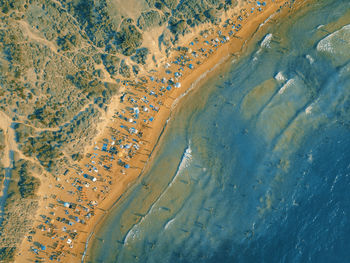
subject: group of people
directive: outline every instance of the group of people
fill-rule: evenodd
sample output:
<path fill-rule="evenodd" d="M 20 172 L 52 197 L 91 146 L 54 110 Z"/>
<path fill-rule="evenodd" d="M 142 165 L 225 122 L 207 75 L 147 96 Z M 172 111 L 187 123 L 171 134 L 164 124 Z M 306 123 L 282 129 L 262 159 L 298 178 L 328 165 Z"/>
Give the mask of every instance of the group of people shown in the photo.
<path fill-rule="evenodd" d="M 113 184 L 117 182 L 118 176 L 127 176 L 129 170 L 142 168 L 134 166 L 133 158 L 143 149 L 145 155 L 149 155 L 150 151 L 148 143 L 144 138 L 145 134 L 157 118 L 157 114 L 170 96 L 174 89 L 181 88 L 181 80 L 202 64 L 213 53 L 222 45 L 230 41 L 230 37 L 234 36 L 242 27 L 241 23 L 248 13 L 243 16 L 239 15 L 235 20 L 228 19 L 220 29 L 205 30 L 185 47 L 180 47 L 174 53 L 172 61 L 165 63 L 160 70 L 134 80 L 125 80 L 121 82 L 125 91 L 120 98 L 120 107 L 115 113 L 103 136 L 93 145 L 92 152 L 85 155 L 84 159 L 66 172 L 61 178 L 56 179 L 61 182 L 56 185 L 55 193 L 50 196 L 47 214 L 42 216 L 37 228 L 44 233 L 45 238 L 37 242 L 33 242 L 32 251 L 36 255 L 59 261 L 62 255 L 69 253 L 69 249 L 74 247 L 74 243 L 79 235 L 79 225 L 85 225 L 95 215 L 98 204 L 105 199 Z M 251 9 L 252 14 L 256 6 L 259 11 L 266 6 L 265 2 L 257 1 Z M 62 191 L 66 191 L 65 195 L 68 200 L 61 200 L 56 197 Z"/>

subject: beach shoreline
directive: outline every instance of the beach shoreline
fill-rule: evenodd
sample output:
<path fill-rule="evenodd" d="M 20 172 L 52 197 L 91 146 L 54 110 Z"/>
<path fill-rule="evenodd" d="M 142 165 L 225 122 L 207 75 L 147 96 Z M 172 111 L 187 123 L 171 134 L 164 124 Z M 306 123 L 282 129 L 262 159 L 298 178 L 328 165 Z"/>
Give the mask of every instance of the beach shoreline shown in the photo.
<path fill-rule="evenodd" d="M 138 257 L 141 261 L 146 258 L 153 258 L 156 253 L 158 247 L 165 247 L 164 243 L 160 241 L 163 240 L 163 235 L 167 235 L 169 230 L 167 228 L 169 223 L 175 221 L 175 217 L 177 224 L 172 225 L 173 234 L 176 238 L 175 228 L 179 229 L 181 224 L 179 223 L 181 215 L 177 216 L 169 202 L 169 197 L 170 195 L 174 196 L 174 192 L 173 188 L 168 189 L 168 184 L 156 200 L 157 202 L 138 202 L 147 207 L 145 213 L 143 210 L 139 211 L 137 206 L 135 205 L 136 201 L 130 201 L 135 199 L 132 197 L 140 197 L 136 200 L 142 200 L 143 192 L 141 191 L 135 191 L 132 195 L 127 195 L 124 206 L 122 202 L 118 203 L 122 206 L 120 208 L 110 212 L 114 214 L 108 219 L 100 223 L 100 227 L 106 224 L 99 234 L 97 231 L 95 238 L 95 241 L 90 244 L 90 253 L 95 249 L 99 252 L 96 252 L 97 256 L 93 255 L 90 262 L 98 259 L 102 260 L 103 259 L 107 261 L 108 257 L 104 257 L 102 253 L 105 252 L 110 255 L 110 258 L 113 258 L 113 256 L 118 255 L 118 259 L 122 258 L 125 259 L 129 258 L 134 255 Z M 196 96 L 200 96 L 203 87 L 196 89 L 196 95 L 190 94 L 192 90 L 192 86 L 176 99 L 172 105 L 176 105 L 175 109 L 181 106 L 181 100 L 177 101 L 183 94 L 187 94 L 191 97 L 186 99 L 186 104 L 188 105 L 191 100 L 196 98 Z M 123 229 L 124 223 L 128 220 L 124 218 L 132 218 L 132 213 L 136 214 L 137 213 L 141 214 L 140 219 L 135 225 L 134 223 L 130 229 L 130 225 Z M 169 217 L 173 220 L 166 220 L 162 218 L 162 214 L 165 213 L 162 209 L 165 202 L 169 205 L 165 207 L 172 210 Z M 194 132 L 190 127 L 190 131 L 184 131 L 184 137 L 186 137 L 186 147 L 192 143 L 190 139 L 187 143 L 187 138 L 192 136 L 188 134 Z M 140 249 L 139 254 L 133 252 L 138 250 L 140 244 L 144 244 L 145 247 L 143 251 L 147 251 L 144 258 L 140 253 L 143 249 Z M 119 240 L 124 242 L 116 245 L 109 245 L 115 243 L 109 241 L 115 241 L 115 239 L 110 237 L 114 235 L 114 232 L 118 239 Z M 168 180 L 172 185 L 174 173 L 169 172 L 169 178 Z M 278 42 L 279 35 L 275 30 L 273 33 L 274 37 L 273 39 Z M 182 132 L 181 128 L 174 128 L 174 126 L 169 128 L 169 130 L 172 129 L 179 131 L 179 133 L 183 133 Z M 159 213 L 159 223 L 157 219 L 156 221 L 159 225 L 158 228 L 156 223 L 153 223 L 155 218 Z M 258 39 L 264 39 L 260 33 L 267 30 L 259 30 Z M 258 49 L 263 46 L 264 40 L 258 43 L 262 45 L 255 45 Z M 164 135 L 169 138 L 165 139 L 160 143 L 163 143 L 166 141 L 171 141 L 171 137 Z M 272 43 L 269 49 L 270 51 L 278 44 Z M 149 164 L 154 165 L 157 167 L 162 165 L 153 162 Z M 172 248 L 167 251 L 163 254 L 172 253 L 169 251 L 176 251 Z M 149 176 L 153 178 L 157 177 L 154 175 L 145 174 L 144 177 Z M 188 230 L 191 225 L 186 225 L 182 220 L 182 225 L 187 227 Z M 158 239 L 154 238 L 153 233 L 158 233 Z M 151 173 L 156 171 L 157 168 L 153 169 L 149 169 Z M 110 230 L 111 234 L 106 234 L 106 229 Z M 149 183 L 149 178 L 145 178 L 145 182 Z M 192 233 L 200 232 L 197 230 L 192 230 Z M 177 197 L 183 193 L 181 191 L 176 193 L 180 193 Z M 169 151 L 164 151 L 163 156 Z M 178 160 L 175 156 L 174 163 Z M 304 12 L 301 12 L 297 14 L 299 16 Z M 158 151 L 154 151 L 154 155 L 156 155 Z M 119 227 L 114 227 L 113 223 L 114 223 Z M 204 229 L 205 232 L 209 232 L 208 229 Z M 137 188 L 134 190 L 139 190 L 141 186 Z M 125 229 L 129 229 L 128 230 L 125 235 Z M 189 243 L 186 239 L 185 245 Z M 163 202 L 158 202 L 160 198 Z M 129 205 L 128 202 L 135 203 Z M 148 242 L 152 244 L 148 247 Z M 217 85 L 220 87 L 223 85 L 219 84 Z M 154 247 L 153 248 L 152 243 L 155 243 Z M 200 79 L 205 73 L 198 78 Z M 148 209 L 149 204 L 152 206 Z M 153 229 L 156 229 L 156 231 L 152 232 Z M 112 248 L 111 252 L 107 251 Z M 222 70 L 221 66 L 218 70 Z M 205 77 L 205 81 L 209 80 Z M 168 146 L 172 144 L 168 142 Z M 153 184 L 157 184 L 157 182 L 153 182 Z M 159 160 L 163 157 L 159 157 L 158 160 Z M 161 196 L 165 193 L 164 197 Z M 214 78 L 218 80 L 218 77 Z M 107 238 L 104 240 L 101 238 Z M 190 108 L 191 106 L 186 106 Z M 194 118 L 189 118 L 192 120 Z M 174 132 L 171 133 L 174 135 Z M 182 162 L 182 158 L 180 162 Z M 179 239 L 175 239 L 176 241 Z M 180 115 L 183 116 L 184 114 Z"/>
<path fill-rule="evenodd" d="M 165 95 L 161 105 L 158 110 L 154 112 L 154 118 L 143 126 L 143 137 L 139 140 L 140 150 L 129 160 L 127 169 L 120 169 L 120 167 L 112 168 L 106 175 L 113 175 L 111 186 L 106 193 L 92 210 L 95 214 L 86 223 L 74 228 L 79 234 L 74 242 L 74 247 L 70 248 L 64 245 L 62 248 L 57 249 L 68 251 L 64 255 L 64 262 L 83 262 L 88 261 L 91 247 L 91 243 L 111 210 L 115 208 L 123 199 L 147 170 L 152 163 L 159 142 L 173 113 L 176 109 L 182 98 L 196 89 L 221 70 L 226 63 L 231 61 L 232 56 L 241 56 L 249 46 L 250 41 L 260 29 L 262 24 L 266 27 L 273 18 L 277 20 L 288 14 L 300 8 L 305 1 L 301 1 L 294 4 L 292 9 L 289 8 L 289 1 L 267 1 L 268 3 L 261 12 L 251 14 L 241 22 L 242 27 L 232 38 L 221 45 L 200 64 L 195 66 L 193 70 L 187 69 L 183 71 L 180 88 L 173 88 L 170 95 Z M 30 245 L 25 243 L 15 261 L 21 262 L 25 259 L 29 260 Z M 105 132 L 100 132 L 98 141 L 106 137 L 106 133 L 108 133 L 111 120 L 107 119 L 104 125 Z M 86 193 L 86 200 L 96 200 L 96 194 L 92 191 Z M 40 204 L 40 213 L 44 213 L 49 204 L 47 200 Z M 156 78 L 160 79 L 164 77 L 169 77 L 162 71 L 155 73 Z M 97 143 L 86 151 L 91 154 L 97 146 Z M 135 97 L 142 98 L 143 94 L 142 91 L 137 91 Z M 218 36 L 215 31 L 206 38 L 208 39 Z M 227 35 L 228 29 L 222 28 L 222 35 Z M 60 200 L 68 200 L 68 196 L 60 196 Z M 198 47 L 202 48 L 206 46 L 201 42 Z M 281 5 L 285 5 L 286 8 L 280 9 Z M 213 26 L 217 31 L 221 28 Z M 85 164 L 89 160 L 85 160 L 81 163 Z M 239 9 L 246 8 L 251 4 L 247 4 L 247 7 L 241 7 Z M 125 158 L 121 154 L 119 158 Z M 144 84 L 149 87 L 150 84 Z"/>
<path fill-rule="evenodd" d="M 191 78 L 191 81 L 186 82 L 186 80 L 181 82 L 189 85 L 188 88 L 181 89 L 182 93 L 178 92 L 179 95 L 174 96 L 175 98 L 171 104 L 171 110 L 169 111 L 168 118 L 162 129 L 162 131 L 157 140 L 158 141 L 161 137 L 171 119 L 173 112 L 177 107 L 178 104 L 181 103 L 181 99 L 188 95 L 193 91 L 198 88 L 202 85 L 209 79 L 213 78 L 215 73 L 221 72 L 223 67 L 228 66 L 224 64 L 232 63 L 232 55 L 235 55 L 237 58 L 243 55 L 248 47 L 250 42 L 261 27 L 265 26 L 270 20 L 272 18 L 279 15 L 282 16 L 286 14 L 275 11 L 271 12 L 267 18 L 265 15 L 265 19 L 258 18 L 256 19 L 263 22 L 263 24 L 259 24 L 255 31 L 250 30 L 243 35 L 247 37 L 242 37 L 242 43 L 239 49 L 233 46 L 232 42 L 230 47 L 226 47 L 226 49 L 214 60 L 209 65 L 213 67 L 206 67 L 206 70 L 199 70 L 200 73 L 194 74 L 197 77 Z M 111 211 L 113 209 L 121 202 L 123 197 L 126 196 L 128 191 L 133 191 L 130 187 L 126 192 L 121 195 L 118 199 L 110 208 L 96 224 L 92 234 L 87 242 L 89 243 L 86 248 L 84 252 L 84 256 L 81 261 L 85 263 L 84 259 L 88 259 L 89 251 L 93 248 L 89 247 L 95 234 L 98 233 L 99 229 L 103 226 L 103 222 Z M 156 149 L 159 143 L 156 143 L 143 169 L 138 178 L 142 177 L 143 174 L 149 170 L 148 165 L 152 164 L 152 160 L 156 153 Z M 259 22 L 255 21 L 254 26 Z M 298 6 L 296 9 L 300 8 L 302 6 Z M 289 2 L 287 1 L 280 1 L 283 2 Z M 218 50 L 216 53 L 220 53 Z"/>

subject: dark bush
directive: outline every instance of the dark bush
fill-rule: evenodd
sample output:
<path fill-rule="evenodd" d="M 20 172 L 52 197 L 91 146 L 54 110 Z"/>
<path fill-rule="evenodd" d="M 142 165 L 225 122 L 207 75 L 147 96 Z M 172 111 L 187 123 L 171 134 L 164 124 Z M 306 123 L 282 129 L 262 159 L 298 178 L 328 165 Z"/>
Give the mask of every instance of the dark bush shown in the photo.
<path fill-rule="evenodd" d="M 120 59 L 117 57 L 112 55 L 106 54 L 108 55 L 103 55 L 102 58 L 103 63 L 106 68 L 106 69 L 111 75 L 115 75 L 117 72 L 119 64 Z"/>
<path fill-rule="evenodd" d="M 21 176 L 21 178 L 18 184 L 20 192 L 22 198 L 26 198 L 35 196 L 35 194 L 40 185 L 40 180 L 32 176 Z"/>
<path fill-rule="evenodd" d="M 139 18 L 138 19 L 137 26 L 141 29 L 146 30 L 149 28 L 151 28 L 157 26 L 161 26 L 166 20 L 167 19 L 163 16 L 161 16 L 159 12 L 154 10 L 152 10 L 148 12 L 143 12 Z"/>
<path fill-rule="evenodd" d="M 117 47 L 123 55 L 128 56 L 132 55 L 135 51 L 142 43 L 143 38 L 142 35 L 137 29 L 134 25 L 127 23 L 122 22 L 121 30 L 117 33 L 116 38 Z"/>
<path fill-rule="evenodd" d="M 0 250 L 0 262 L 9 262 L 13 261 L 15 253 L 16 248 L 14 247 L 1 247 Z"/>
<path fill-rule="evenodd" d="M 146 62 L 149 52 L 150 51 L 146 48 L 141 48 L 137 50 L 136 49 L 136 54 L 130 58 L 133 60 L 133 61 L 139 64 L 145 65 L 146 63 Z"/>
<path fill-rule="evenodd" d="M 128 78 L 132 75 L 130 74 L 130 70 L 129 66 L 126 64 L 125 60 L 122 60 L 121 64 L 120 65 L 119 71 L 120 75 L 124 76 L 122 77 Z"/>

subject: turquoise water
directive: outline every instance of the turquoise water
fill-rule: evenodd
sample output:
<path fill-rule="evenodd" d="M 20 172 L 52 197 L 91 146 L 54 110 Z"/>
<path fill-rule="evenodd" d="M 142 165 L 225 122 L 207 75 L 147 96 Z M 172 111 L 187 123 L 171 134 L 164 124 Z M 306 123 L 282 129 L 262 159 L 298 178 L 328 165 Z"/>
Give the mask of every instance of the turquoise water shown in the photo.
<path fill-rule="evenodd" d="M 348 193 L 350 182 L 350 27 L 350 1 L 327 1 L 315 4 L 308 11 L 269 27 L 266 32 L 256 36 L 256 42 L 247 55 L 237 61 L 233 61 L 227 70 L 222 72 L 223 77 L 218 77 L 185 97 L 166 129 L 151 167 L 107 219 L 91 245 L 92 251 L 87 260 L 94 262 L 350 262 L 350 229 L 349 225 L 350 197 Z"/>

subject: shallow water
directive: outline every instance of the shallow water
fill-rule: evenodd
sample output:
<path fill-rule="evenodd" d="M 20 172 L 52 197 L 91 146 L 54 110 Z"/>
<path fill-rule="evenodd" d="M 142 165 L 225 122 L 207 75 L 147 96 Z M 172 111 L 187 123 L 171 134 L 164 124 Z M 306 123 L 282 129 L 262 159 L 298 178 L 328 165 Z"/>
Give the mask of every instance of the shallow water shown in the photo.
<path fill-rule="evenodd" d="M 309 11 L 270 27 L 264 35 L 256 36 L 258 41 L 247 55 L 231 65 L 222 78 L 212 79 L 204 86 L 185 97 L 165 132 L 151 168 L 133 188 L 125 199 L 109 216 L 92 244 L 91 262 L 350 262 L 350 231 L 349 225 L 350 198 L 347 191 L 350 185 L 350 28 L 350 1 L 328 0 L 314 5 Z"/>

